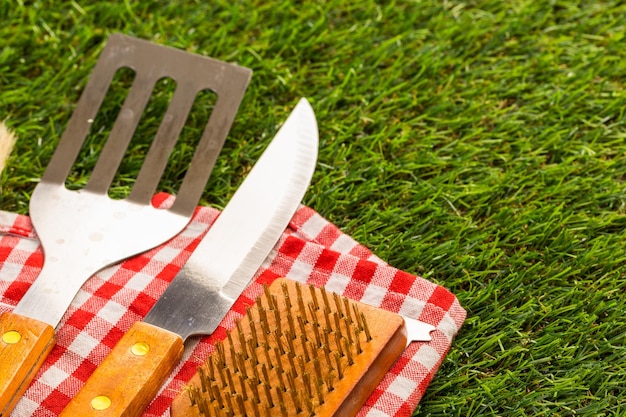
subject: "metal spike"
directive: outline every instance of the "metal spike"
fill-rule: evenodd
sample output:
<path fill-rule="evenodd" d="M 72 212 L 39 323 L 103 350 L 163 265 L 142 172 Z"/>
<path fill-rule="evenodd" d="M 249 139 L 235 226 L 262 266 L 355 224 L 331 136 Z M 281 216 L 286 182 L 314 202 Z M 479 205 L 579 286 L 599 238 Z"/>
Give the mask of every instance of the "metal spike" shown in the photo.
<path fill-rule="evenodd" d="M 342 319 L 344 326 L 346 331 L 345 332 L 346 338 L 348 341 L 350 346 L 353 342 L 352 334 L 348 318 L 345 315 Z"/>
<path fill-rule="evenodd" d="M 328 369 L 332 369 L 333 367 L 332 362 L 330 356 L 330 349 L 328 345 L 324 344 L 322 347 L 322 348 Z"/>
<path fill-rule="evenodd" d="M 341 326 L 341 320 L 340 316 L 336 311 L 335 313 L 334 311 L 333 316 L 335 322 L 335 326 L 334 330 L 336 334 L 341 335 L 342 331 Z"/>
<path fill-rule="evenodd" d="M 297 320 L 302 334 L 305 335 L 307 334 L 306 329 L 306 324 L 304 319 L 301 315 L 297 315 Z"/>
<path fill-rule="evenodd" d="M 325 382 L 328 392 L 332 392 L 334 389 L 334 376 L 332 372 L 328 372 L 325 379 Z"/>
<path fill-rule="evenodd" d="M 335 358 L 337 374 L 339 380 L 343 379 L 343 371 L 341 363 L 341 355 L 337 352 L 335 352 L 334 356 Z"/>
<path fill-rule="evenodd" d="M 287 312 L 287 316 L 289 328 L 289 330 L 292 334 L 295 339 L 296 335 L 294 320 L 293 315 L 291 312 Z"/>
<path fill-rule="evenodd" d="M 350 306 L 350 301 L 348 298 L 344 298 L 344 307 L 345 315 L 347 318 L 350 325 L 352 325 L 353 320 L 352 318 Z"/>
<path fill-rule="evenodd" d="M 266 400 L 269 406 L 273 408 L 274 406 L 274 400 L 271 393 L 271 388 L 269 384 L 264 384 L 264 388 L 265 392 Z"/>
<path fill-rule="evenodd" d="M 272 305 L 273 299 L 272 301 L 272 296 L 269 290 L 269 286 L 266 284 L 264 284 L 263 289 L 266 301 L 270 310 L 273 309 L 273 303 Z"/>
<path fill-rule="evenodd" d="M 326 326 L 326 331 L 329 332 L 332 330 L 332 325 L 330 319 L 330 318 L 332 314 L 331 310 L 329 308 L 325 307 L 324 310 L 324 315 Z"/>
<path fill-rule="evenodd" d="M 269 385 L 271 382 L 269 375 L 269 372 L 267 366 L 264 365 L 266 364 L 262 364 L 261 368 L 262 380 L 263 383 Z"/>
<path fill-rule="evenodd" d="M 247 393 L 247 387 L 246 389 L 245 379 L 247 378 L 243 377 L 240 373 L 240 375 L 238 375 L 239 379 L 239 382 L 241 391 L 241 395 L 242 395 L 244 399 L 248 399 L 249 397 Z"/>
<path fill-rule="evenodd" d="M 282 336 L 282 330 L 281 321 L 280 310 L 276 309 L 272 311 L 274 312 L 275 327 L 275 332 L 278 336 L 278 337 Z M 287 310 L 287 315 L 289 315 L 291 310 Z"/>
<path fill-rule="evenodd" d="M 259 383 L 259 379 L 255 377 L 248 380 L 249 384 L 249 386 L 253 392 L 252 399 L 254 403 L 258 403 L 260 401 L 258 387 Z"/>
<path fill-rule="evenodd" d="M 355 324 L 353 327 L 353 329 L 355 341 L 356 350 L 357 354 L 359 354 L 363 353 L 363 351 L 360 340 L 360 332 L 357 325 Z"/>
<path fill-rule="evenodd" d="M 279 309 L 278 305 L 278 301 L 277 296 L 272 294 L 270 298 L 272 303 L 270 309 L 271 310 L 277 310 Z"/>
<path fill-rule="evenodd" d="M 343 357 L 345 355 L 342 342 L 341 343 L 342 338 L 340 334 L 338 333 L 334 333 L 335 337 L 335 343 L 336 353 L 341 354 L 339 355 Z"/>
<path fill-rule="evenodd" d="M 321 380 L 317 380 L 315 386 L 316 384 L 316 390 L 318 397 L 318 401 L 320 405 L 325 403 L 324 402 L 323 383 L 323 381 Z"/>
<path fill-rule="evenodd" d="M 266 364 L 270 367 L 270 369 L 274 367 L 273 361 L 271 359 L 270 354 L 270 350 L 269 346 L 266 341 L 263 345 L 263 350 L 265 357 Z"/>
<path fill-rule="evenodd" d="M 245 379 L 248 379 L 247 369 L 245 360 L 242 353 L 241 352 L 237 352 L 236 359 L 239 363 L 240 373 Z"/>
<path fill-rule="evenodd" d="M 232 377 L 232 375 L 230 369 L 227 368 L 226 371 L 227 378 L 228 382 L 228 386 L 231 393 L 232 394 L 234 395 L 236 392 Z"/>
<path fill-rule="evenodd" d="M 209 384 L 209 379 L 207 373 L 206 367 L 201 365 L 198 369 L 201 387 L 202 392 L 207 392 L 207 391 Z M 212 367 L 212 361 L 210 356 L 209 358 L 210 362 L 210 366 Z"/>
<path fill-rule="evenodd" d="M 252 364 L 253 368 L 257 366 L 259 362 L 258 363 L 258 358 L 256 352 L 255 344 L 254 340 L 248 340 L 246 344 L 247 344 L 248 349 L 249 353 L 249 359 Z"/>
<path fill-rule="evenodd" d="M 224 408 L 224 402 L 223 397 L 222 397 L 220 388 L 216 385 L 213 385 L 213 391 L 215 399 L 220 408 Z"/>
<path fill-rule="evenodd" d="M 372 339 L 372 337 L 364 314 L 361 311 L 361 316 L 364 329 L 364 330 L 366 334 L 367 341 L 371 341 Z"/>
<path fill-rule="evenodd" d="M 301 374 L 303 380 L 305 391 L 308 397 L 312 397 L 313 395 L 310 375 L 307 371 Z"/>
<path fill-rule="evenodd" d="M 254 402 L 253 401 L 252 405 L 254 416 L 255 417 L 260 417 L 260 412 L 258 407 L 258 403 Z"/>
<path fill-rule="evenodd" d="M 240 321 L 236 321 L 236 327 L 238 335 L 241 352 L 243 355 L 245 360 L 248 360 L 249 358 L 248 350 L 247 349 L 246 338 Z"/>
<path fill-rule="evenodd" d="M 302 353 L 304 358 L 307 363 L 308 361 L 309 363 L 310 359 L 309 353 L 306 347 L 306 336 L 303 334 L 300 335 L 301 340 L 301 344 L 303 352 Z"/>
<path fill-rule="evenodd" d="M 290 331 L 292 330 L 287 330 L 286 334 L 285 332 L 285 337 L 287 342 L 288 348 L 288 352 L 287 352 L 289 357 L 292 357 L 296 355 L 296 352 L 294 343 L 295 335 Z"/>
<path fill-rule="evenodd" d="M 342 319 L 345 315 L 343 311 L 341 298 L 339 294 L 335 293 L 333 293 L 333 297 L 336 310 L 339 315 L 340 315 Z"/>
<path fill-rule="evenodd" d="M 291 311 L 292 309 L 292 305 L 288 288 L 286 283 L 282 283 L 281 286 L 282 288 L 287 311 Z"/>
<path fill-rule="evenodd" d="M 350 347 L 350 342 L 347 340 L 349 339 L 344 338 L 343 340 L 344 342 L 346 354 L 348 361 L 348 365 L 350 366 L 354 364 L 354 358 L 352 354 L 352 351 Z"/>
<path fill-rule="evenodd" d="M 281 414 L 286 417 L 288 416 L 284 401 L 283 395 L 283 391 L 279 390 L 276 390 L 276 392 L 278 399 L 278 404 L 281 410 Z"/>
<path fill-rule="evenodd" d="M 216 367 L 219 368 L 226 366 L 226 359 L 225 352 L 223 344 L 224 343 L 220 341 L 215 344 L 215 346 L 217 354 L 217 358 Z"/>
<path fill-rule="evenodd" d="M 297 298 L 298 308 L 301 315 L 302 315 L 306 322 L 310 322 L 309 321 L 307 317 L 307 311 L 305 306 L 300 284 L 296 285 Z"/>
<path fill-rule="evenodd" d="M 231 399 L 231 395 L 225 393 L 224 396 L 226 404 L 225 410 L 228 416 L 228 417 L 232 417 L 234 415 L 233 408 L 233 404 Z"/>
<path fill-rule="evenodd" d="M 246 413 L 245 403 L 244 400 L 243 396 L 238 394 L 236 397 L 236 402 L 238 406 L 240 413 L 240 415 L 245 415 Z"/>
<path fill-rule="evenodd" d="M 322 297 L 324 302 L 325 310 L 331 311 L 330 310 L 330 304 L 328 299 L 328 295 L 326 289 L 323 287 L 321 287 Z"/>
<path fill-rule="evenodd" d="M 360 332 L 363 331 L 363 325 L 360 312 L 356 304 L 352 304 L 353 312 L 355 317 L 355 321 L 358 325 L 358 328 Z"/>
<path fill-rule="evenodd" d="M 264 307 L 263 307 L 260 303 L 258 307 L 259 319 L 260 323 L 264 334 L 264 336 L 269 333 L 270 333 L 269 324 L 267 318 L 267 313 Z"/>

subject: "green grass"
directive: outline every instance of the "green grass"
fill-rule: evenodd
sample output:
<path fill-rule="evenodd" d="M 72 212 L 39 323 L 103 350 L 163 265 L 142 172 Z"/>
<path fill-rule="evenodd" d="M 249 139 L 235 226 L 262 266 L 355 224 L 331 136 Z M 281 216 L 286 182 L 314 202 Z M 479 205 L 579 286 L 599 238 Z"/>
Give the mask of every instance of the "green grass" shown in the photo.
<path fill-rule="evenodd" d="M 318 116 L 321 142 L 319 164 L 305 202 L 393 265 L 451 288 L 468 312 L 467 322 L 416 412 L 422 416 L 601 416 L 626 415 L 626 47 L 626 5 L 619 1 L 483 1 L 311 2 L 222 0 L 165 5 L 155 1 L 87 4 L 42 2 L 0 3 L 0 117 L 15 129 L 20 139 L 1 180 L 0 208 L 27 214 L 29 196 L 42 174 L 109 32 L 121 32 L 249 67 L 256 71 L 202 203 L 222 207 L 300 96 L 308 96 Z M 116 181 L 116 192 L 125 193 L 134 172 Z M 162 189 L 173 190 L 178 175 L 174 170 L 164 180 Z M 132 168 L 141 153 L 141 142 L 127 165 Z M 76 169 L 77 182 L 90 167 Z"/>

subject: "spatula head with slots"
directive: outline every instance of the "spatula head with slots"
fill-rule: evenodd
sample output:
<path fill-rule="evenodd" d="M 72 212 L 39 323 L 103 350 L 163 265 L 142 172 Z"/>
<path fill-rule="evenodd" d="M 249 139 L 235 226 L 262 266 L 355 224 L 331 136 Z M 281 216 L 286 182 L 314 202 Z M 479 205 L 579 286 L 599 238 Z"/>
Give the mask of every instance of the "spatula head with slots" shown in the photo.
<path fill-rule="evenodd" d="M 285 279 L 279 279 L 272 283 L 223 342 L 218 342 L 215 351 L 174 401 L 171 408 L 172 417 L 263 416 L 334 416 L 348 417 L 356 415 L 373 390 L 405 348 L 407 339 L 404 321 L 401 316 L 329 293 L 324 290 Z"/>
<path fill-rule="evenodd" d="M 0 336 L 8 333 L 14 337 L 0 338 L 0 415 L 7 415 L 54 344 L 53 331 L 82 284 L 100 269 L 163 243 L 182 230 L 194 212 L 243 96 L 251 75 L 251 70 L 208 58 L 121 35 L 112 35 L 103 51 L 42 179 L 33 192 L 30 203 L 30 215 L 44 250 L 44 266 L 39 276 L 12 313 L 0 315 Z M 157 81 L 167 76 L 176 81 L 177 87 L 128 197 L 117 201 L 109 198 L 108 191 Z M 203 90 L 209 90 L 217 94 L 217 100 L 172 206 L 167 209 L 157 209 L 150 204 L 175 143 L 188 117 L 196 96 Z M 124 67 L 134 70 L 135 78 L 86 186 L 78 191 L 67 190 L 65 183 L 116 72 Z"/>

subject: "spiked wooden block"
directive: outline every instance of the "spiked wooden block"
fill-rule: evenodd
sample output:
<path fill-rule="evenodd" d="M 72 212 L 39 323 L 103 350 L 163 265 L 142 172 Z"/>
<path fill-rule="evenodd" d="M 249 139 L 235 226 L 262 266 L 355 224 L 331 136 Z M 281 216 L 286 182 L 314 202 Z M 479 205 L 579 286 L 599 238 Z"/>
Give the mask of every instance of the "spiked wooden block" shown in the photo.
<path fill-rule="evenodd" d="M 266 416 L 335 416 L 347 417 L 356 415 L 368 397 L 406 346 L 406 331 L 403 320 L 399 315 L 347 299 L 321 289 L 280 278 L 268 287 L 224 341 L 217 344 L 215 351 L 174 401 L 171 408 L 171 417 Z"/>

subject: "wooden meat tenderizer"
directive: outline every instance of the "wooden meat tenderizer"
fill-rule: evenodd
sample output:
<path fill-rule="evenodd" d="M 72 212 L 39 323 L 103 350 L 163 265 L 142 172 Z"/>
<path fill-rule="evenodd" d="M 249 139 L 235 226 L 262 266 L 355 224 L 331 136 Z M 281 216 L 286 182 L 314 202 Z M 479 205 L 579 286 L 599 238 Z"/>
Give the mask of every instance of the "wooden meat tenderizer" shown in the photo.
<path fill-rule="evenodd" d="M 371 393 L 407 346 L 407 332 L 402 316 L 385 310 L 350 300 L 333 293 L 285 279 L 278 279 L 267 288 L 223 342 L 217 342 L 215 351 L 176 398 L 171 407 L 171 417 L 273 416 L 324 416 L 349 417 L 357 414 Z"/>

